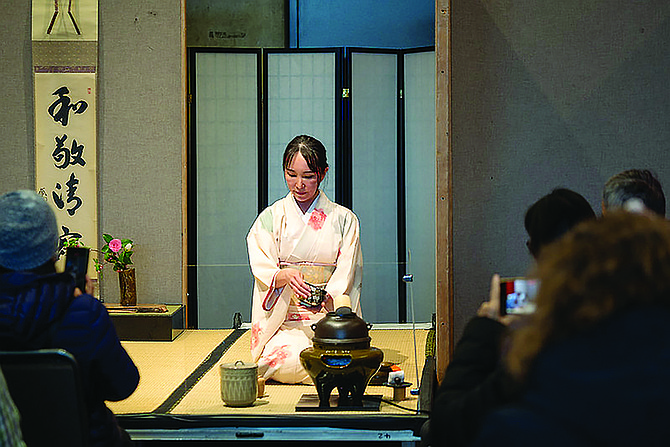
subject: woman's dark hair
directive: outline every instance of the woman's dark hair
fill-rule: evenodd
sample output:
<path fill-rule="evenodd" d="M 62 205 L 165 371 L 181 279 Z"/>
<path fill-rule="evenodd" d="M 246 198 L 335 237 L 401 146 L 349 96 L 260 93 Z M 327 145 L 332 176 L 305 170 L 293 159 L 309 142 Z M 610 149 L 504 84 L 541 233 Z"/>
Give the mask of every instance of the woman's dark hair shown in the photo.
<path fill-rule="evenodd" d="M 299 135 L 292 139 L 288 144 L 284 152 L 283 159 L 283 169 L 286 170 L 293 160 L 296 154 L 300 152 L 310 169 L 317 174 L 319 180 L 323 180 L 328 165 L 326 155 L 326 150 L 323 144 L 317 139 L 311 136 L 305 135 Z"/>
<path fill-rule="evenodd" d="M 596 218 L 593 209 L 583 196 L 571 190 L 563 188 L 557 188 L 530 206 L 525 215 L 525 228 L 529 236 L 528 248 L 532 256 L 537 258 L 542 248 L 555 241 L 579 223 L 586 220 Z"/>

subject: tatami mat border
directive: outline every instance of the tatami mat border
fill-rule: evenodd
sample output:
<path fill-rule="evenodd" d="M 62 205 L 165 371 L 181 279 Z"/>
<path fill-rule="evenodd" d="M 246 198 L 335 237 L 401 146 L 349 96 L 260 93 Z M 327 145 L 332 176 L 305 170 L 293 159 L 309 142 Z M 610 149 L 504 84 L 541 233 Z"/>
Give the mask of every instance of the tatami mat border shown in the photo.
<path fill-rule="evenodd" d="M 225 353 L 247 330 L 245 329 L 235 329 L 232 333 L 227 336 L 203 361 L 171 394 L 162 404 L 152 411 L 153 414 L 166 414 L 176 407 L 179 403 L 208 371 L 217 364 Z"/>

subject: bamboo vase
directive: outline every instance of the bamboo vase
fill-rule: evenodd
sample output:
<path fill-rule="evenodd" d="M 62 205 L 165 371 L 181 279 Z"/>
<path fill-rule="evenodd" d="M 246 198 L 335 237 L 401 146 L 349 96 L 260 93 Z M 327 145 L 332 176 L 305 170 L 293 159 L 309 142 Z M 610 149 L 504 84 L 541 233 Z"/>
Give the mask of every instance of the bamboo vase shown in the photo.
<path fill-rule="evenodd" d="M 120 296 L 120 304 L 123 306 L 133 306 L 137 304 L 135 268 L 129 268 L 118 272 L 119 276 Z"/>

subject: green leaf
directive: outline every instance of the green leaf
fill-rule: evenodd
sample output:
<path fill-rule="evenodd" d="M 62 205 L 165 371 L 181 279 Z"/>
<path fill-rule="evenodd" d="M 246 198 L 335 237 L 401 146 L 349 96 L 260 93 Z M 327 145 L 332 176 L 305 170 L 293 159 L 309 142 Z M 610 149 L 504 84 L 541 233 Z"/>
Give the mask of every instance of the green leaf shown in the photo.
<path fill-rule="evenodd" d="M 115 239 L 109 234 L 105 234 L 107 233 L 103 234 L 103 238 L 107 244 L 113 239 Z"/>
<path fill-rule="evenodd" d="M 76 237 L 72 237 L 65 240 L 64 245 L 66 247 L 78 247 L 81 245 L 80 240 L 80 238 Z"/>

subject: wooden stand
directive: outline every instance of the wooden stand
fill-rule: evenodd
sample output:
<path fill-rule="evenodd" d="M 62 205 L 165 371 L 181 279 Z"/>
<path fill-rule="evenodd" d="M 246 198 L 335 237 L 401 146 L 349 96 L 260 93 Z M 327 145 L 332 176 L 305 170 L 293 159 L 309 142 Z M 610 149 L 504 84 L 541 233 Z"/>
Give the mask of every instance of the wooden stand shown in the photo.
<path fill-rule="evenodd" d="M 106 305 L 120 341 L 173 341 L 184 329 L 184 305 L 156 305 L 118 306 Z"/>
<path fill-rule="evenodd" d="M 323 412 L 344 411 L 350 411 L 354 412 L 361 411 L 379 411 L 380 404 L 382 399 L 382 395 L 363 395 L 363 406 L 343 405 L 339 405 L 339 396 L 333 393 L 330 397 L 330 407 L 320 407 L 319 395 L 315 394 L 303 394 L 296 405 L 295 412 L 304 411 L 319 411 Z"/>

